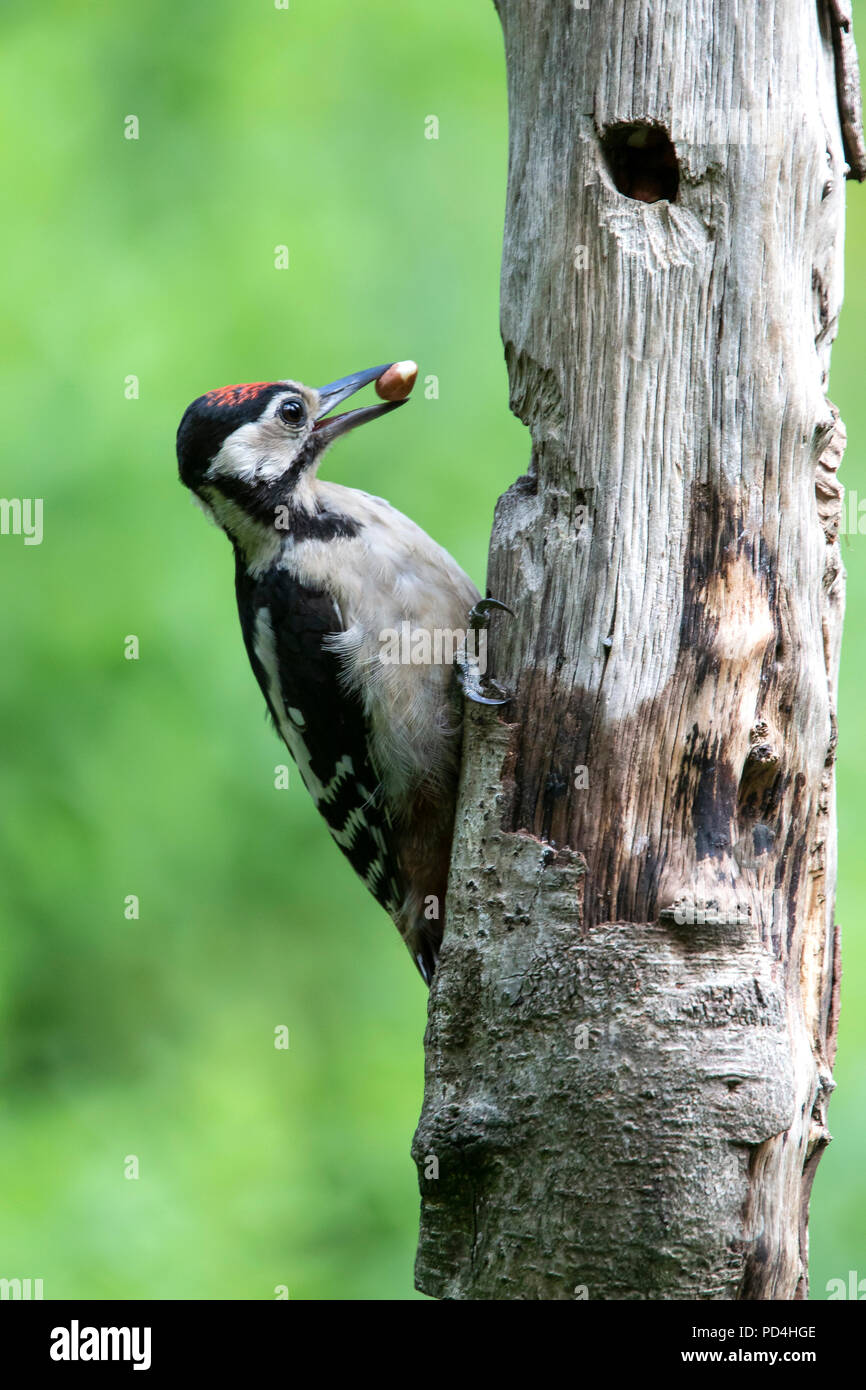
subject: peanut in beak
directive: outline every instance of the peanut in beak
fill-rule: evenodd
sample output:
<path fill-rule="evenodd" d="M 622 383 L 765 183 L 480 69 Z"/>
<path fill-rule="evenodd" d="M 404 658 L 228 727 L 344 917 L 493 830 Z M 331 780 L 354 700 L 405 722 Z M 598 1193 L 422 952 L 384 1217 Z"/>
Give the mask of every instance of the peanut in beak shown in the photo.
<path fill-rule="evenodd" d="M 401 401 L 407 399 L 411 392 L 417 379 L 418 369 L 417 364 L 412 361 L 403 361 L 391 365 L 388 369 L 375 383 L 375 389 L 378 396 L 385 401 Z"/>

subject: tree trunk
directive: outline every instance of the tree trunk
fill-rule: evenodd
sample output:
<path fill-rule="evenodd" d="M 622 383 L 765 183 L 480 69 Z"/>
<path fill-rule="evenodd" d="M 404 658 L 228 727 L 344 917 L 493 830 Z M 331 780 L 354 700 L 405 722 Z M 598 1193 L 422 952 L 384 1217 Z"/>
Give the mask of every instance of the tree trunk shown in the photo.
<path fill-rule="evenodd" d="M 864 173 L 850 10 L 833 0 L 741 5 L 735 0 L 497 0 L 505 35 L 510 97 L 510 165 L 502 282 L 502 328 L 514 410 L 532 432 L 531 468 L 498 502 L 491 545 L 488 592 L 512 606 L 517 618 L 493 620 L 494 676 L 514 694 L 504 716 L 469 710 L 445 938 L 430 1005 L 425 1098 L 414 1149 L 423 1191 L 417 1287 L 443 1298 L 795 1299 L 807 1291 L 807 1197 L 826 1132 L 839 986 L 834 805 L 835 694 L 844 576 L 837 539 L 843 429 L 824 392 L 841 298 L 845 172 Z"/>

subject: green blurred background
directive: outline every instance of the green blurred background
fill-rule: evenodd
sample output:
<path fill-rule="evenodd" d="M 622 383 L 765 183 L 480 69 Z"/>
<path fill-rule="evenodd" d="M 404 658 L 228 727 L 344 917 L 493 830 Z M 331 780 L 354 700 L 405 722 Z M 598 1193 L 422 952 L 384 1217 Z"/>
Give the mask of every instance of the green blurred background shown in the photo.
<path fill-rule="evenodd" d="M 418 1188 L 408 1149 L 421 1102 L 425 993 L 396 934 L 330 841 L 295 773 L 287 792 L 274 789 L 274 766 L 285 761 L 241 649 L 228 544 L 195 510 L 177 483 L 172 436 L 186 402 L 213 385 L 294 374 L 314 384 L 392 357 L 414 356 L 441 391 L 330 454 L 326 476 L 384 495 L 430 530 L 482 584 L 493 502 L 528 460 L 528 435 L 510 415 L 498 325 L 498 277 L 507 152 L 505 77 L 499 24 L 489 1 L 291 0 L 290 8 L 215 0 L 96 6 L 54 1 L 3 15 L 0 60 L 5 328 L 2 335 L 4 495 L 45 498 L 45 543 L 0 540 L 5 661 L 0 665 L 2 945 L 0 960 L 0 1276 L 43 1278 L 45 1297 L 269 1298 L 283 1284 L 293 1298 L 411 1298 Z M 820 1165 L 812 1205 L 812 1296 L 853 1268 L 866 1275 L 864 1000 L 866 857 L 861 850 L 866 729 L 856 716 L 866 669 L 866 539 L 843 543 L 850 585 L 841 692 L 839 917 L 845 931 L 845 1004 L 831 1126 L 837 1139 Z M 847 301 L 831 384 L 851 437 L 842 478 L 863 489 L 866 405 L 859 369 L 866 328 L 866 189 L 850 188 Z M 274 269 L 274 247 L 289 246 L 290 269 Z M 123 659 L 127 635 L 139 637 L 140 659 Z M 126 116 L 139 117 L 140 139 L 124 139 Z M 140 897 L 138 921 L 123 915 L 128 894 Z M 126 1156 L 138 1156 L 140 1179 L 124 1178 Z M 274 1049 L 277 1026 L 289 1028 L 289 1051 Z M 427 116 L 439 117 L 439 140 L 425 139 Z M 139 377 L 139 399 L 125 398 L 127 376 Z"/>

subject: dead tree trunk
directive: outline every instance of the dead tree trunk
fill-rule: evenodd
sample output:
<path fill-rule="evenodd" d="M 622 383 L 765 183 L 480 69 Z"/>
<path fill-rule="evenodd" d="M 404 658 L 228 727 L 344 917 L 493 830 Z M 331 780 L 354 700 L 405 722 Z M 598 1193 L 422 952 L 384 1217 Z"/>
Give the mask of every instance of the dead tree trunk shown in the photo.
<path fill-rule="evenodd" d="M 425 1101 L 414 1148 L 423 1192 L 417 1287 L 446 1298 L 790 1299 L 806 1295 L 807 1207 L 812 1173 L 826 1140 L 840 968 L 835 923 L 834 712 L 844 575 L 837 541 L 843 428 L 825 393 L 841 295 L 845 171 L 864 174 L 850 10 L 833 0 L 741 5 L 733 0 L 497 0 L 505 35 L 510 97 L 510 168 L 502 282 L 502 327 L 514 410 L 532 432 L 531 468 L 498 502 L 491 547 L 488 591 L 515 609 L 515 621 L 496 619 L 494 675 L 514 693 L 505 717 L 470 711 L 443 953 L 430 1004 Z"/>

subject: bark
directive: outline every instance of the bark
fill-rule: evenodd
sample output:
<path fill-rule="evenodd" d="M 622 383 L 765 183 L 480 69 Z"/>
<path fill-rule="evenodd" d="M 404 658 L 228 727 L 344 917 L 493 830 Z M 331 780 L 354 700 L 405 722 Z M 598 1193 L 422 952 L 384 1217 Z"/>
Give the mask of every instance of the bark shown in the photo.
<path fill-rule="evenodd" d="M 736 0 L 499 1 L 510 86 L 510 164 L 502 281 L 502 328 L 514 410 L 532 432 L 531 468 L 498 502 L 491 544 L 488 591 L 514 608 L 515 621 L 495 619 L 493 675 L 514 694 L 505 715 L 469 710 L 443 954 L 430 1001 L 425 1097 L 414 1148 L 423 1193 L 417 1287 L 447 1298 L 789 1299 L 806 1296 L 808 1188 L 824 1145 L 838 1006 L 838 932 L 834 929 L 836 688 L 844 577 L 838 543 L 843 426 L 824 393 L 841 298 L 846 155 L 863 143 L 849 93 L 853 45 L 849 22 L 840 70 L 838 6 L 798 0 L 742 7 Z"/>

